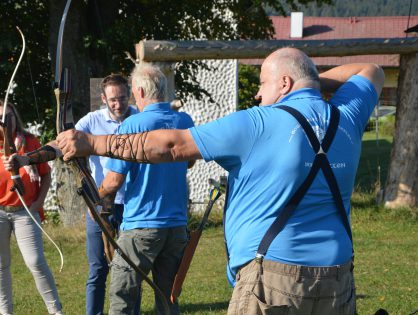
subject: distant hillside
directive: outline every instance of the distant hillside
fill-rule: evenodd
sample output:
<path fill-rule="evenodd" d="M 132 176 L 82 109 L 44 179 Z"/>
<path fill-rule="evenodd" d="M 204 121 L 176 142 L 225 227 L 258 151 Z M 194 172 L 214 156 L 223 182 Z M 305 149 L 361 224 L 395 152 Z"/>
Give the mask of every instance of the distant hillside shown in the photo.
<path fill-rule="evenodd" d="M 306 16 L 327 16 L 338 17 L 361 16 L 408 16 L 411 5 L 411 15 L 418 15 L 418 0 L 412 0 L 412 5 L 410 0 L 349 0 L 351 1 L 343 0 L 334 0 L 334 5 L 323 5 L 322 7 L 318 7 L 315 5 L 309 5 L 307 9 L 303 11 Z"/>
<path fill-rule="evenodd" d="M 410 6 L 411 4 L 411 15 L 418 15 L 418 0 L 393 0 L 334 0 L 334 5 L 324 5 L 320 7 L 315 4 L 309 4 L 306 8 L 302 6 L 300 11 L 303 11 L 305 16 L 318 16 L 339 17 L 362 16 L 409 16 Z M 267 9 L 270 15 L 277 15 L 277 13 Z M 290 15 L 291 10 L 289 7 L 288 14 Z"/>

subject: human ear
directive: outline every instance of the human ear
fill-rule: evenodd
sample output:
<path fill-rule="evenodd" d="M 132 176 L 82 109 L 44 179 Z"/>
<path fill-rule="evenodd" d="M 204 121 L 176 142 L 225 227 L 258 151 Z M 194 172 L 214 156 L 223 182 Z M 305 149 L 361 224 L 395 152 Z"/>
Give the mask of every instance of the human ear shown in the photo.
<path fill-rule="evenodd" d="M 108 103 L 107 102 L 106 95 L 105 97 L 104 93 L 101 93 L 101 99 L 104 104 Z"/>
<path fill-rule="evenodd" d="M 284 95 L 288 94 L 292 89 L 293 85 L 293 81 L 291 77 L 286 75 L 283 75 L 281 81 L 281 93 Z"/>

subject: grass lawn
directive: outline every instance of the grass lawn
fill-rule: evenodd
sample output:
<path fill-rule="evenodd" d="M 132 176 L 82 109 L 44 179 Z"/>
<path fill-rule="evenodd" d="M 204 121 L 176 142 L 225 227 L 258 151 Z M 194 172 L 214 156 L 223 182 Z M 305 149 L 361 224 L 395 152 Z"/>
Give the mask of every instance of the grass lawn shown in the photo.
<path fill-rule="evenodd" d="M 360 315 L 373 314 L 378 308 L 384 308 L 391 314 L 409 314 L 418 308 L 418 252 L 417 248 L 418 232 L 418 209 L 408 209 L 388 210 L 376 205 L 374 193 L 357 193 L 353 196 L 353 206 L 352 221 L 356 255 L 355 262 L 355 271 L 358 299 L 358 311 Z M 205 230 L 195 256 L 180 298 L 182 314 L 225 314 L 231 293 L 225 277 L 225 257 L 222 227 L 213 225 Z M 47 229 L 54 239 L 62 247 L 65 258 L 64 270 L 59 274 L 59 257 L 52 245 L 45 240 L 45 252 L 57 283 L 65 314 L 70 315 L 80 315 L 85 313 L 85 285 L 88 267 L 85 255 L 85 235 L 83 226 L 70 229 L 59 226 L 48 225 Z M 12 243 L 13 261 L 12 265 L 15 309 L 15 315 L 45 315 L 46 310 L 36 290 L 32 277 L 24 264 L 13 238 Z M 377 158 L 381 159 L 382 174 L 386 174 L 388 155 L 390 151 L 390 139 L 381 139 L 378 151 L 372 136 L 363 142 L 363 155 L 360 162 L 357 189 L 369 192 L 373 191 L 376 180 L 374 170 L 377 164 Z M 152 290 L 144 284 L 143 314 L 153 314 L 152 306 L 153 302 Z M 213 212 L 211 218 L 220 223 L 220 215 Z"/>
<path fill-rule="evenodd" d="M 418 209 L 385 210 L 374 205 L 372 195 L 356 195 L 353 201 L 354 206 L 352 218 L 356 253 L 356 263 L 355 272 L 357 284 L 358 305 L 359 314 L 372 314 L 379 308 L 385 308 L 391 314 L 409 314 L 418 307 L 418 253 L 417 249 L 418 231 Z M 184 286 L 180 299 L 181 309 L 184 314 L 225 314 L 231 292 L 225 277 L 225 255 L 223 245 L 223 227 L 213 227 L 205 230 Z M 53 247 L 49 243 L 45 243 L 45 250 L 51 267 L 56 279 L 65 314 L 72 315 L 84 314 L 85 295 L 84 295 L 87 272 L 87 262 L 85 256 L 85 246 L 82 229 L 76 229 L 75 236 L 71 236 L 72 230 L 60 227 L 48 227 L 54 238 L 63 248 L 66 261 L 63 272 L 58 274 L 59 258 Z M 16 315 L 37 314 L 46 314 L 44 306 L 37 292 L 30 274 L 24 265 L 14 242 L 13 243 L 13 262 L 12 266 Z M 153 300 L 151 288 L 144 286 L 143 314 L 153 314 L 152 307 Z"/>
<path fill-rule="evenodd" d="M 380 181 L 380 187 L 384 187 L 388 171 L 388 167 L 390 160 L 391 149 L 392 141 L 391 137 L 385 136 L 381 136 L 377 140 L 374 132 L 366 132 L 363 137 L 362 152 L 356 176 L 356 190 L 360 190 L 364 192 L 374 192 Z"/>

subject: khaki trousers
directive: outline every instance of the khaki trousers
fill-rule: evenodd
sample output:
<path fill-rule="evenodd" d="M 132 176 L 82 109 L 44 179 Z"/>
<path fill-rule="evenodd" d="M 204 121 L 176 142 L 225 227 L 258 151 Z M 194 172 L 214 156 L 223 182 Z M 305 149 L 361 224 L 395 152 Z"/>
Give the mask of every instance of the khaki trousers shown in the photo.
<path fill-rule="evenodd" d="M 261 262 L 253 261 L 239 270 L 236 278 L 237 282 L 228 309 L 228 315 L 283 315 L 355 315 L 355 287 L 351 261 L 339 266 L 325 267 L 312 267 L 288 265 L 266 260 Z"/>
<path fill-rule="evenodd" d="M 163 228 L 144 228 L 125 231 L 121 231 L 118 240 L 118 244 L 130 259 L 146 273 L 151 271 L 153 280 L 169 301 L 171 290 L 178 267 L 181 261 L 184 249 L 187 243 L 187 233 L 186 226 L 179 227 Z M 138 304 L 140 305 L 142 277 L 135 272 L 120 255 L 116 250 L 115 256 L 111 264 L 111 280 L 109 292 L 110 296 L 110 304 L 109 315 L 134 315 Z M 164 308 L 160 297 L 155 295 L 155 314 L 161 315 L 165 315 Z M 170 311 L 170 315 L 176 315 L 180 314 L 178 302 L 173 304 L 169 303 Z"/>

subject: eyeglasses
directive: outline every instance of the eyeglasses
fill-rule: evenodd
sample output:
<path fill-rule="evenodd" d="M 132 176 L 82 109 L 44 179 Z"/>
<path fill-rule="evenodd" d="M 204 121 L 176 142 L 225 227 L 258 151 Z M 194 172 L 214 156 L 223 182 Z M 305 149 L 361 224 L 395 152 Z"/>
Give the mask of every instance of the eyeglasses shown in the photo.
<path fill-rule="evenodd" d="M 107 98 L 107 101 L 112 104 L 114 104 L 118 102 L 120 103 L 124 103 L 128 102 L 129 98 L 130 97 L 124 96 L 120 97 L 114 98 Z"/>

